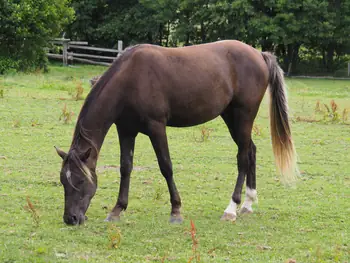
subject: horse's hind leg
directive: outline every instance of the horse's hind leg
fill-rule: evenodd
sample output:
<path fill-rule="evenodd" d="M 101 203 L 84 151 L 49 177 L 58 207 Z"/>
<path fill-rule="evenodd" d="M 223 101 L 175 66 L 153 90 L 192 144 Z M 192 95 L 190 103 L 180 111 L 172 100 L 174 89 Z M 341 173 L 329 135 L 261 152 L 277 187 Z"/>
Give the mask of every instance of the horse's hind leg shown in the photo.
<path fill-rule="evenodd" d="M 182 223 L 182 218 L 180 212 L 181 204 L 181 200 L 174 181 L 173 176 L 172 164 L 171 162 L 168 145 L 166 133 L 166 129 L 165 124 L 158 122 L 153 122 L 149 123 L 148 127 L 149 135 L 151 141 L 157 157 L 159 166 L 162 174 L 166 180 L 170 196 L 171 205 L 172 205 L 170 221 L 172 223 Z"/>
<path fill-rule="evenodd" d="M 247 175 L 246 186 L 246 191 L 245 200 L 241 207 L 240 212 L 242 214 L 247 213 L 251 213 L 253 212 L 252 208 L 252 204 L 256 201 L 257 201 L 256 180 L 256 147 L 252 140 L 251 142 L 251 148 L 248 155 L 249 161 L 249 167 Z"/>
<path fill-rule="evenodd" d="M 128 199 L 130 180 L 130 176 L 133 166 L 133 154 L 134 150 L 135 140 L 137 133 L 132 133 L 124 131 L 122 128 L 118 127 L 118 132 L 120 148 L 120 185 L 118 199 L 116 204 L 112 211 L 105 220 L 108 221 L 116 221 L 120 219 L 120 215 L 123 210 L 126 210 L 128 203 Z"/>
<path fill-rule="evenodd" d="M 226 220 L 235 221 L 237 213 L 237 207 L 241 202 L 241 196 L 243 184 L 244 184 L 245 176 L 247 176 L 247 183 L 255 189 L 255 146 L 251 139 L 251 135 L 252 127 L 255 116 L 252 112 L 243 107 L 241 108 L 229 108 L 221 115 L 225 122 L 230 132 L 231 136 L 237 145 L 238 147 L 237 161 L 238 169 L 238 175 L 236 185 L 229 204 L 224 213 L 222 220 Z M 247 203 L 247 208 L 250 208 Z"/>

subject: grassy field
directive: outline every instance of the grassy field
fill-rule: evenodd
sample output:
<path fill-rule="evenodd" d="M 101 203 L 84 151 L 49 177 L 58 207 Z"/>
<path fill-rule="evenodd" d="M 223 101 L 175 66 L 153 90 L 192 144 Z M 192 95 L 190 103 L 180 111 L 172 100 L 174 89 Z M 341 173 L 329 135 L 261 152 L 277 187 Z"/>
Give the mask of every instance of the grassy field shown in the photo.
<path fill-rule="evenodd" d="M 340 80 L 288 79 L 292 126 L 302 176 L 295 187 L 286 187 L 281 184 L 275 170 L 270 139 L 267 95 L 265 97 L 255 124 L 253 137 L 257 148 L 257 183 L 259 203 L 254 205 L 255 214 L 238 217 L 236 223 L 220 222 L 220 218 L 229 201 L 236 177 L 236 149 L 222 120 L 217 119 L 204 125 L 184 129 L 168 128 L 168 135 L 176 182 L 182 198 L 184 223 L 179 225 L 168 224 L 170 208 L 168 192 L 165 181 L 159 171 L 153 150 L 147 137 L 139 135 L 136 142 L 134 170 L 132 176 L 129 209 L 124 213 L 121 223 L 107 224 L 103 220 L 116 201 L 119 184 L 119 152 L 118 137 L 114 126 L 109 132 L 102 148 L 98 165 L 99 188 L 87 213 L 89 219 L 84 226 L 68 227 L 62 222 L 63 206 L 63 188 L 58 180 L 61 162 L 54 149 L 54 144 L 65 150 L 69 148 L 76 119 L 83 101 L 74 99 L 77 89 L 84 88 L 84 97 L 89 90 L 89 79 L 105 70 L 105 68 L 83 66 L 68 68 L 53 65 L 49 74 L 21 74 L 0 76 L 0 262 L 189 262 L 194 255 L 190 219 L 195 224 L 199 258 L 192 258 L 192 262 L 268 262 L 334 262 L 350 262 L 350 114 L 343 109 L 350 109 L 350 81 Z M 68 118 L 72 114 L 72 120 L 65 123 L 61 116 L 63 108 Z M 112 246 L 117 241 L 121 241 L 117 248 Z M 335 102 L 332 111 L 331 99 Z"/>

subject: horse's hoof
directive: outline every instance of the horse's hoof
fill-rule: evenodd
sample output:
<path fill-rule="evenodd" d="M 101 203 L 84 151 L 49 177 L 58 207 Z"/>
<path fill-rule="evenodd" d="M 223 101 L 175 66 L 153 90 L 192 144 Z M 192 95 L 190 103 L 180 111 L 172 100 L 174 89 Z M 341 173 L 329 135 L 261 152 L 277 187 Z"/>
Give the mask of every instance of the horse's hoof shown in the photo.
<path fill-rule="evenodd" d="M 253 210 L 246 207 L 242 207 L 240 210 L 240 214 L 252 214 L 253 212 Z"/>
<path fill-rule="evenodd" d="M 103 221 L 108 222 L 116 222 L 120 221 L 120 216 L 117 216 L 109 214 L 105 220 Z"/>
<path fill-rule="evenodd" d="M 183 219 L 181 215 L 171 215 L 170 218 L 169 222 L 173 224 L 181 224 L 183 221 Z"/>
<path fill-rule="evenodd" d="M 235 222 L 236 220 L 236 215 L 234 214 L 227 213 L 225 212 L 223 216 L 221 218 L 222 221 L 228 221 Z"/>

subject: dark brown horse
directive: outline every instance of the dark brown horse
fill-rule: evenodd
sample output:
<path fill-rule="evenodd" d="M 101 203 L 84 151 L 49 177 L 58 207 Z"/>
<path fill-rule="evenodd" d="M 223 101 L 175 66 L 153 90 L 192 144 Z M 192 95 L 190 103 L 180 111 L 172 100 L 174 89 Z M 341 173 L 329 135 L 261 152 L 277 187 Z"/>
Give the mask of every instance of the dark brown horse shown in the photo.
<path fill-rule="evenodd" d="M 232 138 L 238 146 L 238 178 L 232 197 L 222 219 L 235 221 L 237 205 L 241 203 L 241 194 L 243 185 L 246 177 L 246 197 L 241 209 L 241 213 L 252 212 L 252 204 L 256 197 L 256 148 L 251 138 L 251 134 L 253 123 L 266 90 L 269 84 L 271 97 L 270 106 L 272 143 L 277 167 L 284 178 L 290 179 L 295 175 L 296 169 L 295 153 L 288 120 L 288 110 L 283 75 L 273 55 L 259 51 L 239 41 L 222 41 L 212 43 L 180 48 L 167 48 L 144 44 L 128 48 L 112 65 L 96 83 L 87 97 L 79 115 L 71 147 L 68 153 L 56 149 L 63 161 L 60 177 L 64 188 L 65 197 L 64 222 L 74 225 L 84 223 L 86 212 L 97 187 L 96 164 L 103 141 L 111 125 L 115 124 L 118 131 L 120 147 L 120 171 L 121 177 L 118 201 L 106 220 L 118 220 L 122 211 L 127 209 L 130 177 L 133 166 L 133 157 L 135 138 L 139 132 L 148 135 L 155 151 L 161 172 L 166 180 L 170 195 L 172 222 L 182 222 L 180 211 L 181 200 L 174 181 L 166 133 L 166 126 L 185 127 L 197 125 L 211 120 L 220 115 L 226 123 Z"/>

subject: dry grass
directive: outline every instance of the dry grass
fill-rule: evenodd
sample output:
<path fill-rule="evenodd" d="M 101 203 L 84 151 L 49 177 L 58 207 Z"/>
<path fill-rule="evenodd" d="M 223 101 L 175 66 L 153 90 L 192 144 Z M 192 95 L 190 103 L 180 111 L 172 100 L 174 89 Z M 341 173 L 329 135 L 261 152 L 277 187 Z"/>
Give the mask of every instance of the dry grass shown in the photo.
<path fill-rule="evenodd" d="M 197 238 L 196 228 L 194 223 L 191 219 L 190 221 L 191 227 L 190 231 L 192 243 L 192 256 L 189 258 L 188 263 L 194 262 L 192 261 L 195 260 L 195 262 L 200 262 L 200 252 L 198 250 L 198 246 L 199 242 Z"/>
<path fill-rule="evenodd" d="M 347 123 L 349 119 L 349 109 L 345 108 L 343 109 L 342 114 L 339 113 L 340 109 L 339 105 L 336 103 L 334 99 L 332 99 L 329 104 L 323 103 L 319 100 L 316 101 L 316 104 L 314 110 L 314 114 L 307 116 L 297 116 L 293 119 L 296 121 L 299 122 L 318 123 L 316 122 L 323 123 L 340 123 L 347 124 Z"/>
<path fill-rule="evenodd" d="M 39 215 L 36 209 L 30 200 L 29 196 L 26 197 L 27 203 L 26 207 L 25 205 L 24 208 L 25 210 L 31 213 L 33 220 L 34 224 L 37 226 L 39 226 L 40 220 Z"/>
<path fill-rule="evenodd" d="M 64 104 L 64 106 L 62 110 L 62 112 L 59 118 L 59 121 L 63 120 L 64 124 L 69 124 L 72 120 L 72 118 L 74 114 L 73 112 L 68 110 L 66 104 Z"/>
<path fill-rule="evenodd" d="M 108 247 L 114 249 L 119 248 L 119 247 L 121 243 L 122 237 L 120 228 L 113 224 L 110 224 L 108 227 L 108 233 L 109 243 Z"/>

